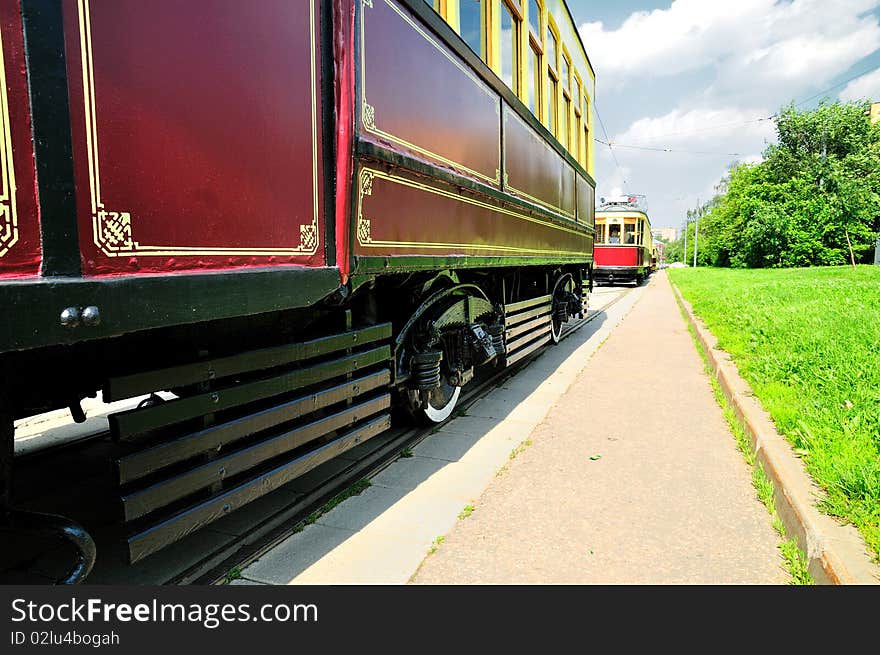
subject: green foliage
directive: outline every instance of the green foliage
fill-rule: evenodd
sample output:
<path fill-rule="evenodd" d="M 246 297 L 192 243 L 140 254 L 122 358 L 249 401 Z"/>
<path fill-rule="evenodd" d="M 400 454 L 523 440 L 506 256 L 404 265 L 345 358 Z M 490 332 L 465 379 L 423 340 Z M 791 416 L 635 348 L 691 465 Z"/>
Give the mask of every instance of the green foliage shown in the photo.
<path fill-rule="evenodd" d="M 778 144 L 769 146 L 760 164 L 733 164 L 727 175 L 716 188 L 718 195 L 688 215 L 700 214 L 698 260 L 700 265 L 742 268 L 770 268 L 839 265 L 849 263 L 870 263 L 880 228 L 880 124 L 871 125 L 867 114 L 868 102 L 822 104 L 816 110 L 800 112 L 790 105 L 777 116 Z M 689 224 L 687 264 L 692 264 L 694 225 Z"/>
<path fill-rule="evenodd" d="M 741 372 L 780 432 L 787 438 L 813 478 L 826 493 L 821 509 L 856 525 L 874 556 L 880 560 L 880 367 L 876 361 L 880 342 L 880 266 L 859 266 L 855 268 L 821 268 L 782 270 L 755 270 L 689 269 L 671 270 L 669 274 L 718 340 L 719 347 L 731 354 Z"/>

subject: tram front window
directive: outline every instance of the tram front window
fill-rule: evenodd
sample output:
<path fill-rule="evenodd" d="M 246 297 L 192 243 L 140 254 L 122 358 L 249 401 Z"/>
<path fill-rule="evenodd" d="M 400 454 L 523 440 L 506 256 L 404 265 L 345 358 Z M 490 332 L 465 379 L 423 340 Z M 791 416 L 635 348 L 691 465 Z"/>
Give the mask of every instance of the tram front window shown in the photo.
<path fill-rule="evenodd" d="M 635 244 L 635 224 L 625 224 L 625 244 Z"/>
<path fill-rule="evenodd" d="M 620 243 L 620 225 L 610 225 L 608 235 L 609 236 L 608 241 L 609 243 L 614 244 Z"/>

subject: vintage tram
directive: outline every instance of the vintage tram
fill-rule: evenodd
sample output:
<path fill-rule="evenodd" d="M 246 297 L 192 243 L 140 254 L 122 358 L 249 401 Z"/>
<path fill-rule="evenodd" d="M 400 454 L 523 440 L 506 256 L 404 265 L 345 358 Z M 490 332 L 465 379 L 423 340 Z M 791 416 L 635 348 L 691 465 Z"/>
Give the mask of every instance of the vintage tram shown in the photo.
<path fill-rule="evenodd" d="M 102 419 L 129 562 L 141 560 L 390 428 L 399 415 L 426 422 L 445 420 L 477 368 L 510 366 L 559 338 L 565 321 L 583 315 L 592 281 L 595 196 L 592 143 L 594 72 L 564 0 L 499 0 L 463 3 L 416 0 L 218 0 L 182 3 L 172 0 L 0 0 L 0 71 L 3 196 L 0 200 L 0 296 L 8 312 L 0 327 L 0 529 L 9 532 L 41 525 L 74 540 L 84 555 L 69 580 L 81 579 L 89 567 L 89 536 L 71 516 L 34 515 L 16 506 L 15 420 L 64 407 L 77 422 L 89 420 L 80 403 L 90 397 L 135 403 Z"/>
<path fill-rule="evenodd" d="M 629 195 L 617 197 L 601 198 L 595 214 L 596 239 L 594 248 L 595 260 L 594 276 L 597 283 L 615 284 L 619 282 L 641 284 L 656 270 L 656 251 L 654 247 L 647 207 L 644 196 Z"/>

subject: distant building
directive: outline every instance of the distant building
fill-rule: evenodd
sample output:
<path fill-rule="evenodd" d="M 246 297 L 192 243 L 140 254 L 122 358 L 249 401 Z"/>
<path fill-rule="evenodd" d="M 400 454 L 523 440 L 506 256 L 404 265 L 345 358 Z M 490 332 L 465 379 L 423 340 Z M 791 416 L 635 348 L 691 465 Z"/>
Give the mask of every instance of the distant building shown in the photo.
<path fill-rule="evenodd" d="M 870 111 L 870 119 L 872 124 L 880 121 L 880 102 L 876 102 L 872 104 Z"/>
<path fill-rule="evenodd" d="M 673 227 L 667 227 L 665 228 L 651 228 L 653 239 L 668 243 L 675 241 L 677 237 L 677 229 Z"/>

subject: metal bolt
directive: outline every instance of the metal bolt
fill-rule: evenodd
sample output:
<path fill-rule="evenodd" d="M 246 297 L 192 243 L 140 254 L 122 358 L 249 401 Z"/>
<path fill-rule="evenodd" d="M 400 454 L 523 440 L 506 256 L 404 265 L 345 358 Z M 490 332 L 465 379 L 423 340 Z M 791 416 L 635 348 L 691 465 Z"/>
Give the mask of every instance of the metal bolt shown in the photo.
<path fill-rule="evenodd" d="M 219 474 L 220 478 L 221 478 L 225 477 L 226 473 L 226 471 L 225 467 L 220 467 L 219 470 Z"/>
<path fill-rule="evenodd" d="M 74 307 L 68 307 L 61 312 L 60 319 L 61 325 L 68 328 L 74 328 L 79 326 L 80 322 L 80 312 L 78 308 Z"/>
<path fill-rule="evenodd" d="M 223 512 L 228 512 L 231 510 L 231 506 L 228 504 L 224 504 L 222 508 Z"/>
<path fill-rule="evenodd" d="M 214 403 L 218 403 L 219 401 L 219 394 L 217 393 L 212 393 L 211 395 L 211 399 Z"/>
<path fill-rule="evenodd" d="M 87 306 L 82 312 L 81 316 L 83 324 L 90 327 L 94 327 L 99 325 L 101 321 L 100 312 L 98 306 Z"/>

